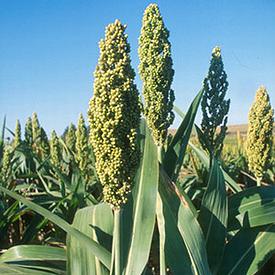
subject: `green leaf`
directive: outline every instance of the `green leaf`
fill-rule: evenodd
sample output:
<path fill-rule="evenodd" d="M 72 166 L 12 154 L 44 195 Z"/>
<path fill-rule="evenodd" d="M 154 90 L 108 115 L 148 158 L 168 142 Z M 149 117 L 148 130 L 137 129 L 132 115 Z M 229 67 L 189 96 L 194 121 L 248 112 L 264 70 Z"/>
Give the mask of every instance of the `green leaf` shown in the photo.
<path fill-rule="evenodd" d="M 227 222 L 228 214 L 228 206 L 227 197 L 224 178 L 221 170 L 219 166 L 217 161 L 213 159 L 206 191 L 205 192 L 202 200 L 199 217 L 198 219 L 200 223 L 202 229 L 206 240 L 206 246 L 207 250 L 208 260 L 211 270 L 215 273 L 220 263 L 223 254 L 225 243 Z"/>
<path fill-rule="evenodd" d="M 241 227 L 252 227 L 264 225 L 271 223 L 275 223 L 275 186 L 268 186 L 264 187 L 256 187 L 250 188 L 229 197 L 229 211 L 228 230 L 234 230 L 238 229 Z"/>
<path fill-rule="evenodd" d="M 34 211 L 43 216 L 43 217 L 48 219 L 61 228 L 66 232 L 71 235 L 77 238 L 82 245 L 90 249 L 93 254 L 108 268 L 110 268 L 111 262 L 111 256 L 110 252 L 96 242 L 91 239 L 69 224 L 63 219 L 44 208 L 34 203 L 15 193 L 1 186 L 0 185 L 0 190 L 16 200 L 17 200 L 24 204 Z"/>
<path fill-rule="evenodd" d="M 174 181 L 176 180 L 180 171 L 183 161 L 186 149 L 192 130 L 194 122 L 201 99 L 203 94 L 203 90 L 200 91 L 195 98 L 192 103 L 183 119 L 181 124 L 177 131 L 168 147 L 167 151 L 165 154 L 163 162 L 163 166 L 166 172 L 170 178 Z"/>
<path fill-rule="evenodd" d="M 144 122 L 142 133 L 145 132 L 145 141 L 143 155 L 136 179 L 135 184 L 135 190 L 133 194 L 134 205 L 133 214 L 133 226 L 131 236 L 129 252 L 127 260 L 126 273 L 127 275 L 136 274 L 141 274 L 145 267 L 148 261 L 152 239 L 155 223 L 156 201 L 158 187 L 159 167 L 157 152 L 157 148 L 153 141 L 149 129 Z M 124 234 L 129 234 L 129 232 L 124 232 Z"/>
<path fill-rule="evenodd" d="M 219 272 L 220 275 L 237 275 L 242 274 L 251 275 L 256 273 L 267 261 L 272 255 L 275 251 L 275 224 L 265 226 L 261 227 L 249 228 L 243 228 L 232 238 L 230 242 L 226 244 L 223 260 Z"/>
<path fill-rule="evenodd" d="M 73 226 L 83 233 L 109 250 L 111 250 L 113 226 L 113 214 L 110 206 L 104 203 L 102 203 L 95 206 L 86 207 L 77 211 L 73 222 Z M 77 238 L 69 235 L 67 239 L 68 263 L 68 274 L 94 275 L 108 275 L 109 273 L 108 269 L 100 263 L 96 257 L 92 254 L 89 248 L 85 247 L 79 242 Z"/>
<path fill-rule="evenodd" d="M 41 274 L 44 274 L 42 271 L 47 272 L 51 272 L 46 274 L 65 274 L 66 268 L 66 254 L 64 249 L 62 248 L 38 245 L 22 245 L 18 246 L 15 246 L 7 250 L 0 258 L 0 267 L 3 263 L 10 265 L 9 271 L 7 274 L 11 274 L 12 270 L 19 268 L 20 271 L 28 271 L 32 275 L 31 271 L 35 269 L 36 270 L 36 274 L 40 274 L 39 272 L 42 272 Z M 0 269 L 0 274 L 5 274 L 7 273 L 1 273 L 1 267 Z"/>
<path fill-rule="evenodd" d="M 204 237 L 199 224 L 193 212 L 194 207 L 190 206 L 191 203 L 187 196 L 184 192 L 180 192 L 176 186 L 171 181 L 164 171 L 161 171 L 161 179 L 159 185 L 159 193 L 157 207 L 157 214 L 158 226 L 160 233 L 160 249 L 164 249 L 166 265 L 170 268 L 173 274 L 211 274 L 208 265 L 205 244 Z M 163 263 L 164 255 L 161 258 Z M 162 271 L 165 271 L 162 265 Z"/>
<path fill-rule="evenodd" d="M 196 154 L 201 161 L 205 166 L 208 170 L 209 168 L 209 158 L 205 152 L 201 149 L 196 146 L 189 141 L 189 144 L 192 149 Z M 241 187 L 221 168 L 222 170 L 225 181 L 228 186 L 232 191 L 234 193 L 236 193 L 242 191 Z M 197 130 L 197 127 L 196 128 Z"/>
<path fill-rule="evenodd" d="M 61 261 L 65 262 L 66 260 L 66 254 L 64 249 L 62 248 L 54 247 L 43 245 L 18 245 L 20 246 L 15 246 L 7 250 L 0 258 L 0 262 L 14 262 L 19 261 L 17 262 L 24 261 L 32 261 L 36 260 L 43 261 Z"/>
<path fill-rule="evenodd" d="M 10 264 L 0 263 L 0 274 L 7 275 L 46 275 L 61 274 L 63 273 L 54 273 L 50 271 L 48 272 L 40 269 L 34 270 L 36 269 L 27 268 Z"/>

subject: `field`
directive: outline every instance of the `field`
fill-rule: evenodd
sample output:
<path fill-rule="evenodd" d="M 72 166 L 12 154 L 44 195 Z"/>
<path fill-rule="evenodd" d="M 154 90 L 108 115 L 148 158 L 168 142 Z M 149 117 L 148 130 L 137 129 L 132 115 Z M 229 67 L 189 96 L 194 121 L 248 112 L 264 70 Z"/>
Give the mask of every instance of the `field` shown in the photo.
<path fill-rule="evenodd" d="M 130 51 L 126 26 L 117 19 L 106 27 L 104 39 L 100 40 L 98 61 L 94 73 L 93 94 L 87 100 L 89 104 L 87 115 L 80 114 L 76 125 L 69 122 L 61 135 L 54 130 L 48 135 L 39 119 L 39 113 L 34 113 L 25 121 L 16 120 L 14 128 L 7 125 L 4 117 L 0 137 L 0 275 L 164 275 L 168 274 L 209 275 L 275 275 L 275 182 L 274 113 L 268 91 L 263 85 L 258 88 L 248 115 L 248 125 L 227 125 L 231 103 L 227 91 L 229 85 L 223 62 L 221 48 L 216 46 L 212 50 L 208 72 L 202 82 L 202 86 L 185 111 L 175 107 L 175 93 L 172 87 L 174 73 L 169 32 L 165 26 L 157 4 L 149 4 L 144 13 L 139 41 L 139 75 L 143 85 L 140 92 L 135 83 L 135 71 L 131 64 Z M 171 129 L 176 114 L 180 117 L 180 124 L 177 129 Z M 198 109 L 202 112 L 201 124 L 195 124 Z"/>

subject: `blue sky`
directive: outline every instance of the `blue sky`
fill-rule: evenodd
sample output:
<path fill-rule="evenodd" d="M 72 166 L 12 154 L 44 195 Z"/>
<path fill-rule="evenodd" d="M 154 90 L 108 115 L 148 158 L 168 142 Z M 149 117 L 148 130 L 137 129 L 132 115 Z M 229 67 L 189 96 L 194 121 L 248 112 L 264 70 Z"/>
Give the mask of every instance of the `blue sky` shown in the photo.
<path fill-rule="evenodd" d="M 51 0 L 0 0 L 0 120 L 6 114 L 9 128 L 14 128 L 16 117 L 23 123 L 36 110 L 42 125 L 48 132 L 55 128 L 60 135 L 69 122 L 76 122 L 80 111 L 86 116 L 89 100 L 92 96 L 93 73 L 99 53 L 98 42 L 104 35 L 105 26 L 117 18 L 127 25 L 127 31 L 131 48 L 132 64 L 137 73 L 138 59 L 137 49 L 143 11 L 151 1 L 137 1 Z M 273 107 L 275 106 L 275 0 L 253 0 L 231 1 L 213 0 L 209 1 L 189 0 L 166 1 L 155 1 L 159 6 L 166 25 L 169 30 L 175 73 L 173 85 L 176 96 L 176 104 L 185 111 L 200 88 L 203 79 L 208 69 L 212 48 L 217 45 L 221 46 L 225 69 L 228 75 L 229 87 L 228 96 L 231 100 L 229 124 L 247 123 L 247 114 L 258 86 L 262 84 L 267 87 Z M 138 75 L 135 82 L 141 87 Z M 199 114 L 196 122 L 200 121 Z M 177 120 L 174 126 L 179 125 Z"/>

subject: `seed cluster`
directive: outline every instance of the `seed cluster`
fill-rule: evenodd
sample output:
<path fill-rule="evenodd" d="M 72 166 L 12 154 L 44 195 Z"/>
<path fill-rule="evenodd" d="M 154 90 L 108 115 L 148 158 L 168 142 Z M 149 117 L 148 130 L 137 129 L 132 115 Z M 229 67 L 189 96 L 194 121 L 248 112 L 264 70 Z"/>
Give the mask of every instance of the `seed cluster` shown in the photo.
<path fill-rule="evenodd" d="M 33 140 L 32 139 L 33 134 L 32 133 L 32 120 L 29 116 L 27 120 L 28 121 L 26 121 L 24 134 L 25 136 L 25 141 L 30 145 L 32 145 Z"/>
<path fill-rule="evenodd" d="M 12 173 L 12 147 L 8 144 L 4 146 L 3 155 L 2 163 L 0 171 L 0 178 L 3 184 L 4 183 L 5 183 L 11 175 Z"/>
<path fill-rule="evenodd" d="M 144 13 L 141 34 L 139 40 L 139 53 L 140 61 L 139 70 L 141 78 L 143 82 L 144 112 L 150 129 L 151 129 L 154 140 L 157 145 L 162 145 L 166 138 L 169 126 L 173 123 L 174 118 L 173 107 L 173 103 L 175 99 L 174 92 L 171 88 L 174 72 L 172 68 L 171 47 L 169 40 L 169 32 L 165 26 L 158 7 L 156 4 L 150 4 L 146 9 Z"/>
<path fill-rule="evenodd" d="M 204 149 L 208 150 L 211 156 L 219 156 L 222 150 L 223 145 L 223 141 L 225 137 L 227 129 L 227 125 L 228 113 L 230 104 L 230 100 L 225 100 L 226 92 L 228 88 L 227 76 L 225 72 L 221 55 L 221 50 L 219 47 L 215 47 L 212 52 L 212 57 L 207 77 L 204 79 L 203 86 L 204 92 L 201 105 L 202 107 L 203 118 L 202 120 L 201 127 L 204 134 L 205 140 L 201 142 L 203 143 Z"/>
<path fill-rule="evenodd" d="M 55 167 L 60 168 L 61 168 L 61 165 L 62 153 L 59 141 L 59 139 L 55 131 L 53 130 L 51 134 L 50 147 L 50 156 L 51 162 Z"/>
<path fill-rule="evenodd" d="M 135 73 L 130 63 L 130 49 L 125 32 L 126 26 L 122 25 L 120 21 L 116 20 L 113 24 L 108 25 L 105 32 L 105 39 L 100 41 L 99 45 L 100 49 L 100 55 L 94 75 L 94 95 L 90 101 L 88 114 L 90 127 L 90 141 L 93 147 L 96 160 L 96 170 L 103 187 L 104 200 L 117 208 L 127 201 L 126 197 L 130 190 L 132 181 L 136 171 L 139 159 L 139 152 L 137 142 L 137 135 L 140 119 L 140 107 L 137 88 L 134 82 Z"/>
<path fill-rule="evenodd" d="M 65 133 L 64 136 L 64 140 L 67 147 L 73 152 L 75 151 L 76 141 L 76 128 L 74 124 L 72 123 L 71 122 L 68 128 L 67 128 Z"/>
<path fill-rule="evenodd" d="M 87 128 L 86 128 L 84 119 L 82 114 L 80 114 L 77 127 L 76 134 L 76 159 L 79 165 L 79 169 L 83 172 L 87 171 L 87 167 L 89 162 L 89 150 L 87 132 Z"/>
<path fill-rule="evenodd" d="M 32 139 L 35 147 L 39 147 L 37 145 L 39 144 L 41 136 L 40 138 L 40 124 L 38 118 L 37 113 L 33 113 L 32 118 L 32 137 L 33 137 Z"/>
<path fill-rule="evenodd" d="M 19 145 L 20 145 L 21 141 L 21 125 L 18 119 L 16 121 L 15 132 L 13 144 L 14 149 L 15 148 Z"/>
<path fill-rule="evenodd" d="M 268 168 L 268 165 L 271 158 L 273 138 L 272 133 L 273 132 L 274 112 L 271 106 L 269 96 L 265 88 L 266 87 L 261 86 L 256 93 L 255 100 L 250 110 L 249 115 L 249 120 L 247 138 L 247 152 L 249 169 L 258 179 L 262 179 L 264 171 Z"/>

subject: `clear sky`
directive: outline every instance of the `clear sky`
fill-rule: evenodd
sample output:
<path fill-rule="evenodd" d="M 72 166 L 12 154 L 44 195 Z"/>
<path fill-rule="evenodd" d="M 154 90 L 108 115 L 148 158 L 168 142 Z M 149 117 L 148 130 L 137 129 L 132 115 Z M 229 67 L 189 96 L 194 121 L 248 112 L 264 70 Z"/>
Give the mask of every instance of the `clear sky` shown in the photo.
<path fill-rule="evenodd" d="M 104 35 L 105 26 L 118 18 L 128 26 L 127 31 L 131 48 L 132 64 L 137 73 L 138 59 L 137 49 L 143 11 L 151 1 L 71 0 L 0 0 L 0 120 L 6 114 L 9 128 L 14 128 L 16 117 L 24 124 L 26 118 L 36 111 L 43 127 L 48 131 L 56 129 L 59 135 L 70 122 L 76 123 L 80 111 L 86 116 L 89 100 L 92 95 L 93 72 L 99 55 L 98 42 Z M 231 100 L 229 124 L 247 123 L 247 114 L 258 86 L 264 84 L 268 89 L 273 107 L 275 106 L 275 0 L 244 0 L 240 1 L 204 0 L 155 1 L 159 6 L 166 25 L 169 30 L 175 73 L 173 85 L 176 96 L 176 104 L 185 111 L 200 88 L 203 79 L 208 69 L 212 48 L 217 45 L 221 46 L 225 70 L 228 75 L 229 85 L 228 96 Z M 138 75 L 135 82 L 141 87 Z M 179 125 L 177 120 L 174 126 Z"/>

